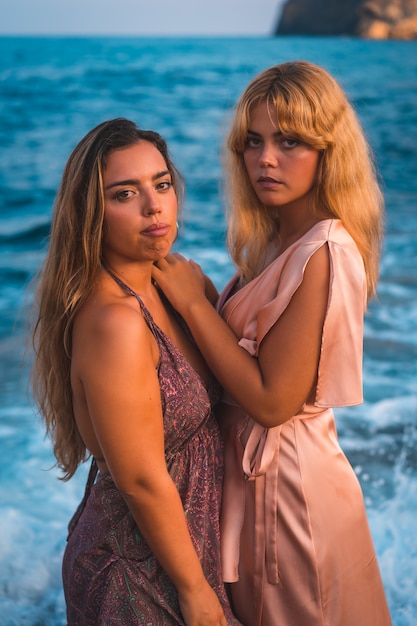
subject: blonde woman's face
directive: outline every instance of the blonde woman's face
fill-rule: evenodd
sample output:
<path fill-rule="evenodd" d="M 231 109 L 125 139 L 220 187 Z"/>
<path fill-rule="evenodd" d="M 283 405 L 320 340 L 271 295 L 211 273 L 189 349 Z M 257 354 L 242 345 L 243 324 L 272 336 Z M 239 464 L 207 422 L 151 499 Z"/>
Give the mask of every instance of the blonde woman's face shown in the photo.
<path fill-rule="evenodd" d="M 177 198 L 164 157 L 152 143 L 143 140 L 129 147 L 113 151 L 108 157 L 103 179 L 105 203 L 104 209 L 103 252 L 108 262 L 113 258 L 141 261 L 154 261 L 164 257 L 169 252 L 177 234 Z"/>
<path fill-rule="evenodd" d="M 309 206 L 309 199 L 314 183 L 319 161 L 319 151 L 293 137 L 282 135 L 275 120 L 274 115 L 270 114 L 267 103 L 261 103 L 254 108 L 251 114 L 246 142 L 243 157 L 249 179 L 259 200 L 268 207 L 290 207 L 295 210 Z"/>

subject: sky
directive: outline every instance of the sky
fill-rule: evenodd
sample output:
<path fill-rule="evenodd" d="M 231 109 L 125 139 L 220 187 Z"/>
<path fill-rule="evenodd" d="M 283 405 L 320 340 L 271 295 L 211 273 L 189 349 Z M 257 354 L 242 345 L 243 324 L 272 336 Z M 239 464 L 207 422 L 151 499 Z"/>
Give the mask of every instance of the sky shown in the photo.
<path fill-rule="evenodd" d="M 0 0 L 0 35 L 168 35 L 208 36 L 213 35 L 267 35 L 272 34 L 280 12 L 280 8 L 285 0 Z"/>

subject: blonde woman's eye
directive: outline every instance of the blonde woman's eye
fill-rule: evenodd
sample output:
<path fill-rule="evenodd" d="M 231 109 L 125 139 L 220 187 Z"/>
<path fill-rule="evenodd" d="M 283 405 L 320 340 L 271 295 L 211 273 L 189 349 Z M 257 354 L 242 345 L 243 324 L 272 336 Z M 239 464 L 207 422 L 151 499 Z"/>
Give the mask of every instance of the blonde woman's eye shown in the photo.
<path fill-rule="evenodd" d="M 247 148 L 256 148 L 260 146 L 261 145 L 261 141 L 259 138 L 251 136 L 246 137 L 245 146 Z"/>
<path fill-rule="evenodd" d="M 285 148 L 289 148 L 290 149 L 295 147 L 299 145 L 300 143 L 300 141 L 294 138 L 288 137 L 284 137 L 282 140 L 282 144 Z"/>

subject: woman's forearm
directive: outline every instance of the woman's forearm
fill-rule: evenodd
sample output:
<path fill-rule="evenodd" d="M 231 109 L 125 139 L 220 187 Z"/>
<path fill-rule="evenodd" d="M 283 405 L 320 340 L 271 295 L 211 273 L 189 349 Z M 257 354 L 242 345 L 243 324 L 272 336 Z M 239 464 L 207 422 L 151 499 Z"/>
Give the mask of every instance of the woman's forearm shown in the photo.
<path fill-rule="evenodd" d="M 157 479 L 147 483 L 146 479 L 123 495 L 140 530 L 157 559 L 177 589 L 179 604 L 184 621 L 187 626 L 226 626 L 227 623 L 219 599 L 205 577 L 200 561 L 189 534 L 182 503 L 177 490 L 170 476 L 167 473 Z"/>
<path fill-rule="evenodd" d="M 236 336 L 206 298 L 198 274 L 192 271 L 189 264 L 177 254 L 160 262 L 154 272 L 155 278 L 173 305 L 184 318 L 209 367 L 224 388 L 249 415 L 264 427 L 272 427 L 283 423 L 298 412 L 314 390 L 320 354 L 323 326 L 328 299 L 329 267 L 327 248 L 323 248 L 311 258 L 304 272 L 304 278 L 285 309 L 259 345 L 256 359 L 240 346 Z"/>
<path fill-rule="evenodd" d="M 291 407 L 288 411 L 284 399 L 282 403 L 282 412 L 277 407 L 277 389 L 269 390 L 266 382 L 263 378 L 258 359 L 253 357 L 243 348 L 239 346 L 237 337 L 207 300 L 203 298 L 197 298 L 182 304 L 180 311 L 209 367 L 219 382 L 240 405 L 261 424 L 267 427 L 273 426 L 283 422 L 294 414 Z"/>
<path fill-rule="evenodd" d="M 188 530 L 182 503 L 177 490 L 170 476 L 167 472 L 166 475 L 155 480 L 145 480 L 129 489 L 129 493 L 124 493 L 125 500 L 140 530 L 156 557 L 175 585 L 179 592 L 190 592 L 204 582 L 204 574 Z"/>

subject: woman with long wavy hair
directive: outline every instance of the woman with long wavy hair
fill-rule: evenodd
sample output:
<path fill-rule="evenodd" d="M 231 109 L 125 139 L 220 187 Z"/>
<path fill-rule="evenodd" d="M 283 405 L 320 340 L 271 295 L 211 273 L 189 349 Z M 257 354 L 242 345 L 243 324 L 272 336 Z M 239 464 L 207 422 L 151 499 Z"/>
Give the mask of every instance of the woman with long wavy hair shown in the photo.
<path fill-rule="evenodd" d="M 238 101 L 228 137 L 225 179 L 229 194 L 228 247 L 238 270 L 219 298 L 216 311 L 204 295 L 204 283 L 199 267 L 175 254 L 157 262 L 153 272 L 156 281 L 186 321 L 206 361 L 226 391 L 218 414 L 225 440 L 225 476 L 222 511 L 221 534 L 224 580 L 229 583 L 233 609 L 244 626 L 387 626 L 391 623 L 359 482 L 338 443 L 333 408 L 362 403 L 362 364 L 363 320 L 368 298 L 375 294 L 383 227 L 383 200 L 368 145 L 356 115 L 340 85 L 324 69 L 302 60 L 270 67 L 252 80 Z"/>
<path fill-rule="evenodd" d="M 35 360 L 33 373 L 34 393 L 53 444 L 57 463 L 67 481 L 90 455 L 93 459 L 85 495 L 70 524 L 68 541 L 63 560 L 63 580 L 69 626 L 112 624 L 131 626 L 135 624 L 213 626 L 238 625 L 231 612 L 221 578 L 219 544 L 219 514 L 223 468 L 222 443 L 212 409 L 220 392 L 182 320 L 156 288 L 151 276 L 153 263 L 167 255 L 177 235 L 178 202 L 182 192 L 182 178 L 170 159 L 165 141 L 156 132 L 141 130 L 132 122 L 122 118 L 101 123 L 81 140 L 68 159 L 56 200 L 49 248 L 37 287 L 37 319 L 34 331 Z"/>

